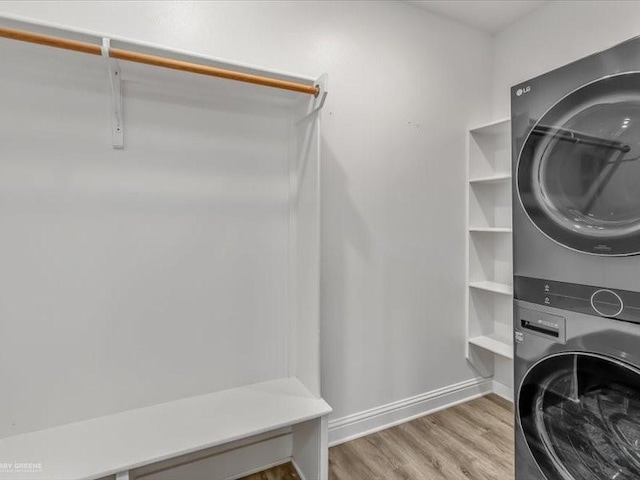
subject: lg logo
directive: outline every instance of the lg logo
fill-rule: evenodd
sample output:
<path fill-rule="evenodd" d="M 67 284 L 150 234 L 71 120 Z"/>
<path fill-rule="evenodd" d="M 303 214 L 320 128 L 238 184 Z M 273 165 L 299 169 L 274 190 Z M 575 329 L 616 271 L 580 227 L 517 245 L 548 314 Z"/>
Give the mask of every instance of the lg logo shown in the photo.
<path fill-rule="evenodd" d="M 531 88 L 530 86 L 527 86 L 523 88 L 519 88 L 516 92 L 516 96 L 520 96 L 529 92 L 530 92 Z"/>

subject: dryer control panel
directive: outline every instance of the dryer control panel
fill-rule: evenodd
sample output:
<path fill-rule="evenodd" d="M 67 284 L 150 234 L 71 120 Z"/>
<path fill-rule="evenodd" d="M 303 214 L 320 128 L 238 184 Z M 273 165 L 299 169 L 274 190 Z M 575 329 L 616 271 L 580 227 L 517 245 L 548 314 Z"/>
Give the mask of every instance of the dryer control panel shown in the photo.
<path fill-rule="evenodd" d="M 519 276 L 514 276 L 514 298 L 541 305 L 546 305 L 564 310 L 637 323 L 640 323 L 640 293 L 603 287 L 576 284 Z"/>

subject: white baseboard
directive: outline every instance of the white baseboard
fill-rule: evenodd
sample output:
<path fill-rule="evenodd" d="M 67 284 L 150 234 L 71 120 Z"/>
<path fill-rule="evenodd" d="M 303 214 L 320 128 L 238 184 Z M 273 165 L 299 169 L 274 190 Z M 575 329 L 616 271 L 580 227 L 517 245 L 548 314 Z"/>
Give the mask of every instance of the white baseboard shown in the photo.
<path fill-rule="evenodd" d="M 494 391 L 493 379 L 477 378 L 455 384 L 392 403 L 329 421 L 329 445 L 334 446 L 417 418 L 485 395 Z"/>
<path fill-rule="evenodd" d="M 497 395 L 513 403 L 514 397 L 513 388 L 512 388 L 494 380 L 493 383 L 493 392 Z"/>

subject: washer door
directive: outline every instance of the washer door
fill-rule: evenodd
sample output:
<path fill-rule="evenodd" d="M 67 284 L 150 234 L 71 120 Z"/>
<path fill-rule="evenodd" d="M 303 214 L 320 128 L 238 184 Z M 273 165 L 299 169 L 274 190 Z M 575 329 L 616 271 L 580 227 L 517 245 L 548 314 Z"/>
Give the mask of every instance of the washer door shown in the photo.
<path fill-rule="evenodd" d="M 600 355 L 581 353 L 568 353 L 548 357 L 532 367 L 525 377 L 518 393 L 518 417 L 527 444 L 540 469 L 548 480 L 637 480 L 640 476 L 640 371 L 624 363 Z"/>
<path fill-rule="evenodd" d="M 523 207 L 534 224 L 551 239 L 569 248 L 598 255 L 627 255 L 640 253 L 640 73 L 626 73 L 605 78 L 582 87 L 565 97 L 550 109 L 531 130 L 521 150 L 517 170 L 517 188 Z"/>

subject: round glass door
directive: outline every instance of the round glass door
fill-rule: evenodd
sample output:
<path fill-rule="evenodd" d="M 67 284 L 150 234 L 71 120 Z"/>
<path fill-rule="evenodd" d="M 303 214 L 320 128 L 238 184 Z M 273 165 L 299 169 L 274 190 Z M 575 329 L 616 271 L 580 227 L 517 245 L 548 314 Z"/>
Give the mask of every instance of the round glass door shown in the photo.
<path fill-rule="evenodd" d="M 580 88 L 558 102 L 533 127 L 524 144 L 519 158 L 517 172 L 517 186 L 521 202 L 530 219 L 546 235 L 557 242 L 572 249 L 599 255 L 627 255 L 640 253 L 640 73 L 628 73 L 608 77 Z"/>
<path fill-rule="evenodd" d="M 530 450 L 542 472 L 548 480 L 636 480 L 640 477 L 640 371 L 621 362 L 593 354 L 573 353 L 551 356 L 535 365 L 526 375 L 520 389 L 517 408 L 521 427 Z"/>

